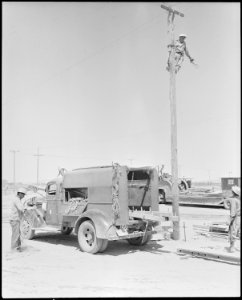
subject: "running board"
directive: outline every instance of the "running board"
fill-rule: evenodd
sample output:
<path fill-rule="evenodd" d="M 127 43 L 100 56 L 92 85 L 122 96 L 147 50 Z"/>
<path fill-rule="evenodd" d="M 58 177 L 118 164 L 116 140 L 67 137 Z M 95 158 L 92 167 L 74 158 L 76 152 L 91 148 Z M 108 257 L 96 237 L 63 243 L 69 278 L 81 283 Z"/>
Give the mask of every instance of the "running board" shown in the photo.
<path fill-rule="evenodd" d="M 46 227 L 41 227 L 31 228 L 34 230 L 45 231 L 52 232 L 61 231 L 60 227 L 58 226 L 59 227 L 55 226 L 57 227 L 53 226 L 53 227 L 48 226 L 44 226 Z"/>

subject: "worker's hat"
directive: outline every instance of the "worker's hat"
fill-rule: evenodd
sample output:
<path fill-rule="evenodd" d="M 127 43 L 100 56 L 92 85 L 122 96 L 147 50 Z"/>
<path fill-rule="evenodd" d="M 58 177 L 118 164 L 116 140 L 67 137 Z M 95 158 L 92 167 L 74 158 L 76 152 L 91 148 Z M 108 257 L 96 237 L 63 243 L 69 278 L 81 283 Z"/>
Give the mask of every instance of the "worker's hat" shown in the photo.
<path fill-rule="evenodd" d="M 185 34 L 180 34 L 179 37 L 183 37 L 186 38 L 188 36 Z"/>
<path fill-rule="evenodd" d="M 239 187 L 235 185 L 236 186 L 232 186 L 232 190 L 236 195 L 240 196 L 240 187 Z"/>
<path fill-rule="evenodd" d="M 22 187 L 18 189 L 17 193 L 27 194 L 25 193 L 27 192 L 25 188 Z"/>

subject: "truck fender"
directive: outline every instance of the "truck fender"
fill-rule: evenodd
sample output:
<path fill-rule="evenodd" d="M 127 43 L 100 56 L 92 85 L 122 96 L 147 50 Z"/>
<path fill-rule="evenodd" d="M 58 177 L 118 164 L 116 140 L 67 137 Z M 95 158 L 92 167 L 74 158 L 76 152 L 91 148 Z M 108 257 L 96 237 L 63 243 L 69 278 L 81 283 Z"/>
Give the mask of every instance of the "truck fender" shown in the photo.
<path fill-rule="evenodd" d="M 112 227 L 113 223 L 112 219 L 105 214 L 101 211 L 97 209 L 90 209 L 82 214 L 76 221 L 74 225 L 74 231 L 77 235 L 78 229 L 81 223 L 87 220 L 91 220 L 94 224 L 96 230 L 96 234 L 97 238 L 106 239 L 108 238 L 108 233 L 115 231 L 113 225 Z"/>
<path fill-rule="evenodd" d="M 27 220 L 30 225 L 34 228 L 37 228 L 42 226 L 45 222 L 43 218 L 43 212 L 35 207 L 28 209 L 24 212 L 23 219 L 23 220 Z"/>

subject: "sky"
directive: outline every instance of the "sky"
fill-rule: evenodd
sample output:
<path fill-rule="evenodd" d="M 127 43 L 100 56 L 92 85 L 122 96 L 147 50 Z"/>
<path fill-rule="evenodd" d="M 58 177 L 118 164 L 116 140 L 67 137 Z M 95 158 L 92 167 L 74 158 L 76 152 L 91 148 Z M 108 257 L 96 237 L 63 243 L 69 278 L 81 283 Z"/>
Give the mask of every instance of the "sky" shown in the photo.
<path fill-rule="evenodd" d="M 15 169 L 15 181 L 25 183 L 40 181 L 44 182 L 57 176 L 59 166 L 70 170 L 83 167 L 109 165 L 113 162 L 130 166 L 164 166 L 164 172 L 171 173 L 171 115 L 169 98 L 170 78 L 166 68 L 168 54 L 166 45 L 170 42 L 167 30 L 167 12 L 160 7 L 160 2 L 2 2 L 2 178 L 13 182 Z M 185 17 L 175 16 L 175 38 L 181 33 L 185 33 L 188 50 L 198 65 L 197 69 L 186 57 L 180 71 L 176 76 L 177 155 L 178 159 L 178 173 L 180 177 L 189 177 L 195 180 L 218 180 L 222 177 L 233 176 L 240 176 L 240 124 L 241 120 L 240 91 L 240 2 L 173 2 L 172 7 L 183 13 Z M 39 158 L 39 168 L 37 172 L 37 153 L 42 154 Z"/>

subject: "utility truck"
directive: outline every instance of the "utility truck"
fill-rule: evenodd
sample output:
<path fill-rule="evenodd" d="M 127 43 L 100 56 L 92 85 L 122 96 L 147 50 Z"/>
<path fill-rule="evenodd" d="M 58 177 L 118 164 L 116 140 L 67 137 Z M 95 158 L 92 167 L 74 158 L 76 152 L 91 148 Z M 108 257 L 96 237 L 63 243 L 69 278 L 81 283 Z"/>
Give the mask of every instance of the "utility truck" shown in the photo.
<path fill-rule="evenodd" d="M 161 233 L 165 235 L 172 231 L 172 217 L 171 213 L 163 213 L 159 212 L 158 196 L 158 175 L 156 169 L 151 167 L 131 168 L 117 164 L 109 166 L 82 168 L 64 172 L 55 179 L 48 182 L 46 186 L 46 193 L 45 202 L 41 206 L 37 203 L 25 212 L 22 224 L 22 234 L 23 238 L 29 239 L 33 238 L 37 230 L 59 230 L 64 234 L 70 234 L 73 230 L 77 237 L 79 246 L 82 251 L 90 253 L 104 252 L 107 247 L 109 241 L 125 239 L 132 245 L 142 246 L 149 242 L 153 233 Z"/>

